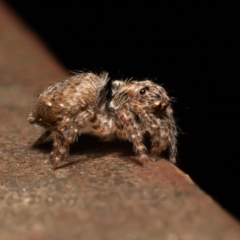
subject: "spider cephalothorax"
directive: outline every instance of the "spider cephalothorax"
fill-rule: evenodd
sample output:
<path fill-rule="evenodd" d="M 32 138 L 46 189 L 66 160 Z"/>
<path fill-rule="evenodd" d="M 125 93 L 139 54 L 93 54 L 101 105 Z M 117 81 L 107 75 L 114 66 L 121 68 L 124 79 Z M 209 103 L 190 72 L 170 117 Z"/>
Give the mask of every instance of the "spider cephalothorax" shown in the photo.
<path fill-rule="evenodd" d="M 177 131 L 169 98 L 164 88 L 156 84 L 149 80 L 143 81 L 130 81 L 123 82 L 117 81 L 113 82 L 114 93 L 108 107 L 114 112 L 116 132 L 119 138 L 127 139 L 133 143 L 135 151 L 142 161 L 144 166 L 147 166 L 147 161 L 149 157 L 147 153 L 147 150 L 144 144 L 144 136 L 147 132 L 150 136 L 151 140 L 150 158 L 154 159 L 162 153 L 166 151 L 168 159 L 172 162 L 175 162 L 176 150 L 176 139 Z"/>
<path fill-rule="evenodd" d="M 132 141 L 136 153 L 146 168 L 148 158 L 155 159 L 163 152 L 167 152 L 170 161 L 175 162 L 176 148 L 176 137 L 177 133 L 170 104 L 170 100 L 165 90 L 160 86 L 149 80 L 139 82 L 137 81 L 112 81 L 112 92 L 109 100 L 106 99 L 107 94 L 106 87 L 108 79 L 107 73 L 96 75 L 92 73 L 80 73 L 66 80 L 49 87 L 42 93 L 38 97 L 35 101 L 33 108 L 29 115 L 28 120 L 31 124 L 37 124 L 47 129 L 34 144 L 39 144 L 52 134 L 53 136 L 53 150 L 50 155 L 49 159 L 53 169 L 57 168 L 60 162 L 64 160 L 69 150 L 69 146 L 80 133 L 90 133 L 102 137 L 106 137 L 116 135 L 121 139 Z M 144 136 L 147 132 L 151 138 L 151 143 L 150 156 L 148 155 L 147 150 L 144 144 Z"/>
<path fill-rule="evenodd" d="M 122 105 L 128 106 L 131 110 L 135 111 L 148 110 L 152 112 L 158 110 L 164 110 L 169 103 L 170 99 L 167 94 L 164 88 L 156 84 L 149 80 L 141 81 L 122 81 L 116 80 L 112 82 L 113 96 L 114 96 L 110 104 L 110 107 L 115 110 L 122 107 Z"/>

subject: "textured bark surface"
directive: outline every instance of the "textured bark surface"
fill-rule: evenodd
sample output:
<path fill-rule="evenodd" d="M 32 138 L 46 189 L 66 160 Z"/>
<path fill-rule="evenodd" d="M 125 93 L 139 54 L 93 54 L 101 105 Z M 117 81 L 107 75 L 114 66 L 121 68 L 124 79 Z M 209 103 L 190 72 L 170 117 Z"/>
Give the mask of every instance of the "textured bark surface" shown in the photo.
<path fill-rule="evenodd" d="M 131 144 L 118 141 L 104 143 L 92 137 L 82 136 L 71 148 L 68 159 L 72 164 L 52 172 L 48 171 L 49 165 L 45 163 L 51 149 L 51 143 L 47 143 L 38 148 L 32 148 L 31 145 L 39 136 L 42 130 L 31 126 L 26 120 L 32 103 L 35 96 L 51 83 L 59 81 L 66 77 L 67 73 L 43 46 L 36 36 L 32 33 L 0 2 L 0 147 L 0 235 L 2 239 L 112 239 L 140 240 L 145 239 L 187 240 L 202 239 L 230 240 L 240 239 L 240 230 L 239 223 L 203 192 L 181 171 L 170 163 L 165 161 L 151 162 L 148 170 L 143 170 L 134 157 Z"/>

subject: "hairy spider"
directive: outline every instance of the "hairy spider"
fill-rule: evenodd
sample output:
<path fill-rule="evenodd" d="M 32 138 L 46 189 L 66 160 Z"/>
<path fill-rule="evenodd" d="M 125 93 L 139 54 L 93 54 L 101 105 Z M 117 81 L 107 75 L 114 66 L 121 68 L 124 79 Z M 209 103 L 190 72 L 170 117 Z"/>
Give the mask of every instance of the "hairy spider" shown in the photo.
<path fill-rule="evenodd" d="M 170 99 L 164 88 L 156 84 L 149 80 L 141 81 L 121 81 L 115 80 L 112 84 L 112 91 L 113 95 L 108 107 L 113 113 L 117 136 L 121 139 L 125 139 L 131 141 L 133 144 L 135 152 L 139 157 L 142 162 L 144 167 L 147 167 L 147 164 L 149 157 L 154 161 L 162 153 L 166 153 L 167 157 L 171 162 L 175 163 L 176 151 L 176 142 L 177 130 L 173 116 L 173 111 L 170 104 Z M 143 140 L 146 133 L 150 135 L 151 145 L 149 156 L 148 156 L 146 147 Z"/>
<path fill-rule="evenodd" d="M 45 132 L 38 138 L 34 145 L 40 144 L 52 134 L 53 136 L 53 149 L 50 155 L 49 160 L 53 169 L 57 168 L 64 159 L 68 153 L 70 144 L 75 141 L 78 135 L 82 133 L 87 133 L 96 135 L 102 137 L 107 137 L 116 135 L 121 139 L 128 140 L 133 143 L 134 149 L 142 162 L 143 166 L 147 168 L 147 162 L 150 157 L 153 161 L 163 152 L 167 153 L 167 157 L 171 162 L 175 162 L 176 148 L 176 138 L 177 132 L 169 97 L 163 87 L 156 84 L 149 80 L 141 81 L 122 81 L 118 80 L 112 81 L 111 97 L 107 100 L 107 92 L 106 87 L 108 80 L 108 74 L 104 72 L 98 75 L 88 72 L 86 73 L 82 72 L 61 82 L 49 87 L 42 93 L 38 97 L 35 101 L 32 110 L 29 114 L 28 121 L 32 124 L 36 124 L 45 128 Z M 145 134 L 149 134 L 151 139 L 151 147 L 149 157 L 144 143 L 144 138 Z"/>

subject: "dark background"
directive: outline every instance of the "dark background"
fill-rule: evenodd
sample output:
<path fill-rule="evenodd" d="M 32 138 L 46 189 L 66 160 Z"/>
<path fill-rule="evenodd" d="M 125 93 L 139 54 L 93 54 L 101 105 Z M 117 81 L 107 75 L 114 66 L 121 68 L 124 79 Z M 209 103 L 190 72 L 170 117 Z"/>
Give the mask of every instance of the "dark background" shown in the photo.
<path fill-rule="evenodd" d="M 237 19 L 237 14 L 224 12 L 204 12 L 192 11 L 187 14 L 181 11 L 161 11 L 153 6 L 151 10 L 146 6 L 144 11 L 128 11 L 117 6 L 118 11 L 113 10 L 109 11 L 99 3 L 87 8 L 79 4 L 66 1 L 52 5 L 44 3 L 11 0 L 7 1 L 15 10 L 38 35 L 63 65 L 70 70 L 87 69 L 93 71 L 107 70 L 113 79 L 135 77 L 136 79 L 149 78 L 155 79 L 166 88 L 170 95 L 176 98 L 174 105 L 177 122 L 182 131 L 179 136 L 179 143 L 178 166 L 192 177 L 198 185 L 235 216 L 240 219 L 240 196 L 239 135 L 240 131 L 239 98 L 239 54 L 239 25 Z"/>

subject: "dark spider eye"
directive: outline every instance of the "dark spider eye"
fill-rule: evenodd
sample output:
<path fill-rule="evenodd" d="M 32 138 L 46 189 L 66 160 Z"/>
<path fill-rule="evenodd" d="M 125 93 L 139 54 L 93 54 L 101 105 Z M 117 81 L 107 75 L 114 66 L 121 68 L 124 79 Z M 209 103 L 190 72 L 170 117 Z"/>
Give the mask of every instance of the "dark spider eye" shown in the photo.
<path fill-rule="evenodd" d="M 141 89 L 140 92 L 141 95 L 145 94 L 148 89 L 149 91 L 149 88 L 147 87 L 145 87 Z"/>

